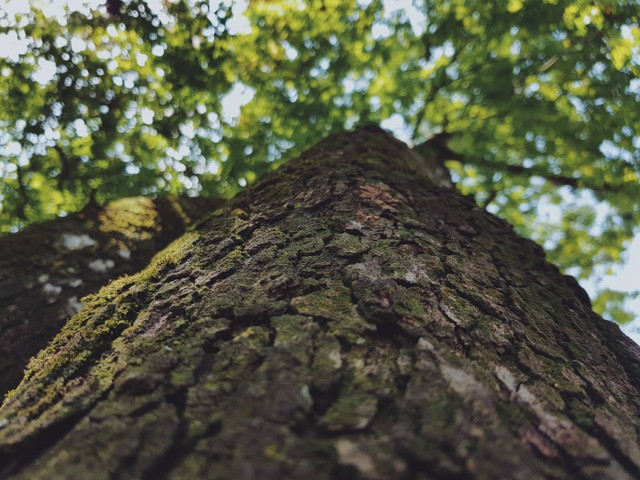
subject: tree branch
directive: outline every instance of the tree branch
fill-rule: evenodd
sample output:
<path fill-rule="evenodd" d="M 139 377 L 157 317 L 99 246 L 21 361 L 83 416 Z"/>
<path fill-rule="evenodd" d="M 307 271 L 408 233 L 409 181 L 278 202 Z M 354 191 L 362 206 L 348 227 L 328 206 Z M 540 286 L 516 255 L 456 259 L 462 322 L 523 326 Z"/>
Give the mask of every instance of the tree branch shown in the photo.
<path fill-rule="evenodd" d="M 18 161 L 16 159 L 16 170 L 18 185 L 18 193 L 20 197 L 21 201 L 16 208 L 16 214 L 18 218 L 22 220 L 26 220 L 26 206 L 28 205 L 29 201 L 28 195 L 24 181 L 23 173 Z"/>
<path fill-rule="evenodd" d="M 557 186 L 568 186 L 572 188 L 579 188 L 581 187 L 592 188 L 585 185 L 581 185 L 579 179 L 574 177 L 553 174 L 542 168 L 526 167 L 519 165 L 507 164 L 499 162 L 493 162 L 489 160 L 477 158 L 467 158 L 463 161 L 456 159 L 462 163 L 471 164 L 509 173 L 513 175 L 531 177 L 538 176 Z"/>
<path fill-rule="evenodd" d="M 573 189 L 582 188 L 586 188 L 598 192 L 612 193 L 622 190 L 622 185 L 607 184 L 593 185 L 577 177 L 553 174 L 544 168 L 535 166 L 531 167 L 525 167 L 521 165 L 508 164 L 479 157 L 474 157 L 464 156 L 451 150 L 448 145 L 449 140 L 453 137 L 449 132 L 443 132 L 432 137 L 425 142 L 415 147 L 422 155 L 436 156 L 440 163 L 453 160 L 466 165 L 473 165 L 487 168 L 496 171 L 505 172 L 517 176 L 533 177 L 538 176 L 555 185 L 560 186 L 568 186 Z"/>

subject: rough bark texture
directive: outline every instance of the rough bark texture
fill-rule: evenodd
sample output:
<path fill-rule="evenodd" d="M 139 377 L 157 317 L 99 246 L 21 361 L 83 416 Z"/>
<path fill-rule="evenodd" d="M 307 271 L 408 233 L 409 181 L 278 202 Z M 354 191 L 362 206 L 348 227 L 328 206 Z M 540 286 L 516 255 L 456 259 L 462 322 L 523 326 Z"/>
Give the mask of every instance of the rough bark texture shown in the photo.
<path fill-rule="evenodd" d="M 369 127 L 328 138 L 306 154 L 258 182 L 194 231 L 173 244 L 144 271 L 104 287 L 31 364 L 22 383 L 0 410 L 0 473 L 6 478 L 275 479 L 639 479 L 640 352 L 616 327 L 592 313 L 587 296 L 574 281 L 546 262 L 539 246 L 517 237 L 509 226 L 450 189 L 438 187 L 417 173 L 416 159 L 405 146 L 379 130 Z"/>
<path fill-rule="evenodd" d="M 17 234 L 0 238 L 0 398 L 19 383 L 28 360 L 47 344 L 70 317 L 81 309 L 81 297 L 96 291 L 110 279 L 137 272 L 147 265 L 152 256 L 184 233 L 188 226 L 222 202 L 214 200 L 195 201 L 170 197 L 155 199 L 136 197 L 113 202 L 101 207 L 91 207 L 67 217 L 32 226 Z"/>

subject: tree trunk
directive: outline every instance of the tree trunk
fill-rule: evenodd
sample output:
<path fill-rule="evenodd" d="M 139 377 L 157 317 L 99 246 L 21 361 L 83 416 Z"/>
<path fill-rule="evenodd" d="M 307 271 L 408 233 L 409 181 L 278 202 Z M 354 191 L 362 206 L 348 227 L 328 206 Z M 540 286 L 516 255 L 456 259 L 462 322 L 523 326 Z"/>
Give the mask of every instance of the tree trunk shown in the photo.
<path fill-rule="evenodd" d="M 185 232 L 186 228 L 205 213 L 212 210 L 222 202 L 215 200 L 191 200 L 167 197 L 154 200 L 140 197 L 115 201 L 102 207 L 90 206 L 81 212 L 30 227 L 19 233 L 0 238 L 0 349 L 0 399 L 10 389 L 17 386 L 28 360 L 46 345 L 70 317 L 81 309 L 81 297 L 96 291 L 110 279 L 137 272 L 147 265 L 152 256 Z"/>
<path fill-rule="evenodd" d="M 449 188 L 437 186 L 407 147 L 374 127 L 362 127 L 351 133 L 333 135 L 305 154 L 264 178 L 160 255 L 143 272 L 114 282 L 102 289 L 29 366 L 23 381 L 0 409 L 0 471 L 3 477 L 22 479 L 187 479 L 202 478 L 221 479 L 640 479 L 639 420 L 640 351 L 616 327 L 593 314 L 583 289 L 546 262 L 540 246 L 517 237 L 509 226 Z"/>

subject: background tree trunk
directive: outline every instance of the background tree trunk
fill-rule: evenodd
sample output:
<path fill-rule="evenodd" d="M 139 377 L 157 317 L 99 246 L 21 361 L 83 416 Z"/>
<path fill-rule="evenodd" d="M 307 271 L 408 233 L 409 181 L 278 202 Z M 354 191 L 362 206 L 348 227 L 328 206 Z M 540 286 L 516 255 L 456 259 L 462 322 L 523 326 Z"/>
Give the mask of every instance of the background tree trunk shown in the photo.
<path fill-rule="evenodd" d="M 222 202 L 218 200 L 198 200 L 168 197 L 154 199 L 135 197 L 116 201 L 101 207 L 92 204 L 81 212 L 29 227 L 21 233 L 0 237 L 0 399 L 10 389 L 17 386 L 28 360 L 46 345 L 70 317 L 81 309 L 80 299 L 87 294 L 95 292 L 110 279 L 137 272 L 148 264 L 152 256 L 185 232 L 186 228 L 205 213 L 212 211 Z"/>
<path fill-rule="evenodd" d="M 545 261 L 541 247 L 517 237 L 509 226 L 450 189 L 436 186 L 407 147 L 373 126 L 347 134 L 333 135 L 295 161 L 266 176 L 193 231 L 172 244 L 141 273 L 114 282 L 96 294 L 28 368 L 24 380 L 0 409 L 0 471 L 7 478 L 277 479 L 284 478 L 451 479 L 639 479 L 640 351 L 614 326 L 595 315 L 582 288 Z"/>

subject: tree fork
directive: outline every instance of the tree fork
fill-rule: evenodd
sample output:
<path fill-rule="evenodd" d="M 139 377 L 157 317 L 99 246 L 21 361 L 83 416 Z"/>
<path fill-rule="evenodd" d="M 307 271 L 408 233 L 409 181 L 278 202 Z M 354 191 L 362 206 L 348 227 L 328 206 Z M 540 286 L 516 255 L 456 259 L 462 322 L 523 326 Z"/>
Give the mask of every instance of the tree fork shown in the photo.
<path fill-rule="evenodd" d="M 148 269 L 104 287 L 29 366 L 23 380 L 0 410 L 0 474 L 4 478 L 278 479 L 282 478 L 451 479 L 631 479 L 640 477 L 639 420 L 640 351 L 617 328 L 592 312 L 585 292 L 546 260 L 540 246 L 518 237 L 508 225 L 449 188 L 433 183 L 418 155 L 381 130 L 370 126 L 331 136 L 298 158 L 263 178 L 153 260 Z"/>

